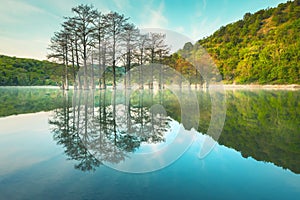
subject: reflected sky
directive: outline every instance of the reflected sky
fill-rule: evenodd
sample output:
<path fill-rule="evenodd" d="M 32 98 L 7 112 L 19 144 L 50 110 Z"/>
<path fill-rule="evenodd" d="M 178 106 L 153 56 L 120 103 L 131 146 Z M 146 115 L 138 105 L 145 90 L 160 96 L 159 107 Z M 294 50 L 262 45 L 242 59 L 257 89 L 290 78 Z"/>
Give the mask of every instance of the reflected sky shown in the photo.
<path fill-rule="evenodd" d="M 49 159 L 55 155 L 62 152 L 60 148 L 52 141 L 52 137 L 49 133 L 49 127 L 48 123 L 49 113 L 47 112 L 41 112 L 39 113 L 29 114 L 25 114 L 0 118 L 0 147 L 1 151 L 0 156 L 0 175 L 3 175 L 12 173 L 15 171 L 26 168 Z"/>

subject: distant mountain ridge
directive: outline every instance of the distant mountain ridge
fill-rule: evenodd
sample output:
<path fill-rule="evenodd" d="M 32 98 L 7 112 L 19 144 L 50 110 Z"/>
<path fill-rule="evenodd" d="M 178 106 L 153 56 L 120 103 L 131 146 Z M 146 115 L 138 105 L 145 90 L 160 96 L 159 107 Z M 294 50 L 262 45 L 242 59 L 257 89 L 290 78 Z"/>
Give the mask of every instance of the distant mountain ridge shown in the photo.
<path fill-rule="evenodd" d="M 245 14 L 242 20 L 232 23 L 222 27 L 209 37 L 199 40 L 197 44 L 203 46 L 211 56 L 219 69 L 225 83 L 230 83 L 247 84 L 251 83 L 268 84 L 300 84 L 300 0 L 296 0 L 280 4 L 275 8 L 268 8 L 257 12 L 253 14 L 249 13 Z"/>

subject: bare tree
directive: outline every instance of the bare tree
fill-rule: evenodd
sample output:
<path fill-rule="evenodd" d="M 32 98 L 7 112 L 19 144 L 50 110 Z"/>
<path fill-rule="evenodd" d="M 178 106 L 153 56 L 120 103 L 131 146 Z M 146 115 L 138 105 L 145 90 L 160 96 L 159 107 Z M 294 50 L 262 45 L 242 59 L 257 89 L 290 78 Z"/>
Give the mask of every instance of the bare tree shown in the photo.
<path fill-rule="evenodd" d="M 146 47 L 148 47 L 149 38 L 149 34 L 140 34 L 137 39 L 136 46 L 136 48 L 134 52 L 135 58 L 137 63 L 141 66 L 147 61 L 146 52 Z M 143 82 L 144 82 L 142 73 L 141 69 L 143 68 L 139 67 L 139 85 L 140 89 L 143 89 Z"/>
<path fill-rule="evenodd" d="M 168 53 L 169 52 L 169 48 L 168 45 L 165 44 L 166 34 L 160 33 L 152 33 L 152 31 L 149 35 L 149 40 L 147 48 L 148 52 L 149 51 L 148 55 L 150 58 L 150 62 L 153 63 L 161 61 L 162 57 Z"/>
<path fill-rule="evenodd" d="M 115 12 L 111 12 L 106 15 L 104 15 L 104 22 L 105 26 L 107 29 L 107 34 L 109 34 L 112 45 L 112 59 L 113 79 L 113 88 L 116 88 L 116 67 L 117 51 L 118 43 L 119 45 L 121 40 L 120 36 L 121 34 L 124 30 L 124 26 L 128 18 L 124 18 L 126 17 L 123 15 L 121 15 Z"/>
<path fill-rule="evenodd" d="M 149 40 L 147 48 L 148 52 L 148 54 L 151 63 L 161 63 L 164 56 L 168 54 L 169 50 L 169 49 L 168 45 L 165 44 L 166 34 L 160 33 L 152 33 L 152 31 L 149 35 Z M 152 88 L 153 90 L 153 66 L 151 65 L 152 80 L 149 84 L 149 88 Z M 160 89 L 162 86 L 160 85 L 163 73 L 161 70 L 160 75 L 159 85 Z"/>
<path fill-rule="evenodd" d="M 125 67 L 125 72 L 127 76 L 126 75 L 125 82 L 125 87 L 130 87 L 130 73 L 127 73 L 130 71 L 133 54 L 133 50 L 135 49 L 139 34 L 139 32 L 138 28 L 134 27 L 136 26 L 128 23 L 124 25 L 124 32 L 122 33 L 122 37 L 123 41 L 125 44 L 125 58 L 126 62 Z"/>
<path fill-rule="evenodd" d="M 62 25 L 64 29 L 68 34 L 68 52 L 70 58 L 69 60 L 72 64 L 72 73 L 74 84 L 74 89 L 76 90 L 77 88 L 76 75 L 78 71 L 80 66 L 79 62 L 78 49 L 78 35 L 76 31 L 76 26 L 75 22 L 73 18 L 66 18 L 67 22 L 66 20 Z"/>
<path fill-rule="evenodd" d="M 65 67 L 65 71 L 63 75 L 61 76 L 63 77 L 62 82 L 62 89 L 64 89 L 68 90 L 68 50 L 69 34 L 65 29 L 63 30 L 55 33 L 53 37 L 51 39 L 51 43 L 48 49 L 52 52 L 51 53 L 47 55 L 48 59 L 52 58 L 53 59 L 56 61 L 61 62 Z"/>
<path fill-rule="evenodd" d="M 88 54 L 89 46 L 90 48 L 93 44 L 93 39 L 92 35 L 94 31 L 93 22 L 95 18 L 96 18 L 98 14 L 97 10 L 94 9 L 92 5 L 91 6 L 85 5 L 79 5 L 79 6 L 72 8 L 72 11 L 76 14 L 73 18 L 76 25 L 76 32 L 78 33 L 78 37 L 81 47 L 81 53 L 83 61 L 84 73 L 84 89 L 89 89 L 88 82 L 88 71 L 87 66 Z"/>
<path fill-rule="evenodd" d="M 95 42 L 97 51 L 98 51 L 98 64 L 99 86 L 100 89 L 105 88 L 106 88 L 105 77 L 105 65 L 102 64 L 106 62 L 103 62 L 106 52 L 103 50 L 106 50 L 105 43 L 105 34 L 106 34 L 105 30 L 105 26 L 103 16 L 101 12 L 97 12 L 97 15 L 93 23 L 95 28 L 94 35 Z"/>

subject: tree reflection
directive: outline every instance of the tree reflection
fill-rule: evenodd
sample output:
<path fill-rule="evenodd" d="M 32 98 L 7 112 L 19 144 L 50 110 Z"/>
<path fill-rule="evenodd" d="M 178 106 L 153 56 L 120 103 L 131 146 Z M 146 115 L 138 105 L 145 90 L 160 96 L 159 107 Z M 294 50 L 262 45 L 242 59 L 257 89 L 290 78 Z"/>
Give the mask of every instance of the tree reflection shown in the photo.
<path fill-rule="evenodd" d="M 125 160 L 145 143 L 152 144 L 163 142 L 166 138 L 166 133 L 171 130 L 170 121 L 175 120 L 182 124 L 186 129 L 191 129 L 190 123 L 194 118 L 199 120 L 198 127 L 193 128 L 206 135 L 211 119 L 211 94 L 203 91 L 196 92 L 201 114 L 199 119 L 190 112 L 183 116 L 180 103 L 187 101 L 188 91 L 182 91 L 179 96 L 172 95 L 171 90 L 155 90 L 117 91 L 103 90 L 94 92 L 78 91 L 74 93 L 65 93 L 61 103 L 63 107 L 55 110 L 53 116 L 50 121 L 55 141 L 64 147 L 66 155 L 71 159 L 78 161 L 75 167 L 84 171 L 93 170 L 100 165 L 106 162 L 113 163 L 118 163 Z M 287 168 L 296 173 L 300 173 L 299 163 L 300 159 L 299 114 L 299 92 L 289 91 L 227 91 L 227 115 L 223 131 L 217 143 L 238 150 L 244 158 L 250 156 L 259 161 L 270 162 L 282 167 Z M 210 136 L 215 139 L 215 135 Z"/>
<path fill-rule="evenodd" d="M 85 147 L 80 136 L 81 129 L 88 130 L 87 127 L 88 123 L 84 123 L 80 118 L 82 108 L 87 109 L 87 104 L 83 107 L 79 104 L 75 104 L 74 104 L 72 108 L 72 102 L 71 100 L 75 101 L 78 95 L 80 97 L 82 96 L 82 92 L 74 93 L 72 100 L 66 91 L 64 94 L 63 107 L 54 111 L 53 117 L 49 120 L 49 124 L 51 124 L 54 139 L 58 144 L 63 146 L 65 150 L 65 154 L 69 156 L 73 160 L 79 161 L 79 163 L 75 164 L 75 168 L 84 171 L 89 171 L 100 165 L 100 161 L 94 158 L 94 157 Z M 84 113 L 85 118 L 83 120 L 87 119 L 87 112 Z M 81 98 L 79 98 L 79 103 L 80 103 Z"/>
<path fill-rule="evenodd" d="M 170 118 L 155 105 L 162 102 L 155 101 L 153 91 L 138 91 L 133 93 L 130 91 L 124 91 L 118 92 L 117 90 L 85 91 L 79 90 L 72 93 L 64 93 L 63 107 L 55 110 L 53 115 L 49 121 L 54 139 L 58 144 L 63 146 L 66 154 L 71 159 L 79 162 L 75 164 L 75 168 L 84 171 L 94 170 L 99 166 L 105 162 L 114 163 L 118 163 L 126 159 L 129 153 L 135 152 L 143 143 L 159 143 L 165 141 L 165 135 L 170 129 Z"/>

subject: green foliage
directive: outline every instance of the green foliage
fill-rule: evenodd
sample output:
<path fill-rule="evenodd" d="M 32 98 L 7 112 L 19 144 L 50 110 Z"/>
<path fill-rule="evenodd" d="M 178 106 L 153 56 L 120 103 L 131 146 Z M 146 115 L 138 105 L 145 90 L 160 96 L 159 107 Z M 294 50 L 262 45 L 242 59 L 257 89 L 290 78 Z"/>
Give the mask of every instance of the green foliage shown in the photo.
<path fill-rule="evenodd" d="M 0 87 L 0 117 L 8 116 L 18 114 L 30 113 L 44 111 L 49 111 L 58 108 L 62 107 L 62 103 L 64 99 L 63 96 L 63 92 L 60 90 L 47 88 L 47 89 L 43 88 L 15 87 Z"/>
<path fill-rule="evenodd" d="M 219 140 L 219 143 L 235 149 L 241 152 L 244 157 L 252 156 L 255 160 L 270 162 L 288 169 L 298 174 L 300 173 L 300 151 L 299 147 L 300 143 L 299 130 L 300 124 L 299 120 L 300 106 L 298 99 L 300 98 L 300 93 L 291 91 L 273 91 L 267 92 L 262 90 L 254 92 L 247 91 L 231 92 L 227 92 L 227 115 L 223 131 Z"/>
<path fill-rule="evenodd" d="M 186 58 L 192 55 L 193 45 L 190 43 L 186 43 L 183 49 L 178 51 L 178 53 L 175 53 L 169 56 L 165 56 L 163 63 L 167 65 L 177 71 L 181 75 L 182 75 L 181 79 L 181 84 L 184 84 L 184 81 L 189 83 L 188 84 L 190 85 L 195 84 L 202 84 L 203 80 L 200 74 L 197 70 Z"/>
<path fill-rule="evenodd" d="M 251 157 L 259 161 L 271 162 L 278 166 L 289 169 L 295 173 L 300 174 L 300 137 L 299 133 L 300 121 L 300 106 L 299 101 L 300 95 L 300 91 L 265 91 L 261 90 L 253 91 L 242 91 L 226 91 L 226 118 L 222 133 L 218 139 L 218 143 L 234 149 L 240 152 L 243 157 Z M 198 131 L 206 134 L 211 120 L 211 102 L 209 93 L 198 93 L 199 107 L 201 112 L 200 117 Z M 174 114 L 170 113 L 170 117 L 174 118 Z"/>
<path fill-rule="evenodd" d="M 253 14 L 249 13 L 245 14 L 242 20 L 226 25 L 228 26 L 222 27 L 211 36 L 198 41 L 198 43 L 204 47 L 213 58 L 225 82 L 230 83 L 238 83 L 243 84 L 252 83 L 267 84 L 265 83 L 278 84 L 300 84 L 300 69 L 299 65 L 300 53 L 300 39 L 299 35 L 300 29 L 300 8 L 299 1 L 294 1 L 281 4 L 276 8 L 270 8 L 259 11 Z"/>
<path fill-rule="evenodd" d="M 17 86 L 17 85 L 21 86 L 44 85 L 55 85 L 59 84 L 62 78 L 63 70 L 63 66 L 53 63 L 46 61 L 42 61 L 31 59 L 19 58 L 0 55 L 0 86 Z"/>

